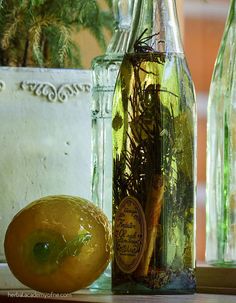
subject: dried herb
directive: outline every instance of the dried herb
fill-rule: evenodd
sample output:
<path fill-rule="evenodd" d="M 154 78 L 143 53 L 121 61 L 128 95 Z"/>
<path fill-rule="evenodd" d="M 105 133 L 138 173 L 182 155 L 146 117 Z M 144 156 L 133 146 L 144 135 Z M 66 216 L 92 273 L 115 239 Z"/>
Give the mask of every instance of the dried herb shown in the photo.
<path fill-rule="evenodd" d="M 185 103 L 181 104 L 184 100 L 179 87 L 175 85 L 178 79 L 170 78 L 172 90 L 166 88 L 164 83 L 168 84 L 165 78 L 167 72 L 173 71 L 178 63 L 178 58 L 161 53 L 153 53 L 147 46 L 145 40 L 141 34 L 135 48 L 144 52 L 125 55 L 121 68 L 120 75 L 114 98 L 113 127 L 113 142 L 114 146 L 113 155 L 113 190 L 114 218 L 119 207 L 119 203 L 127 196 L 133 196 L 138 200 L 145 214 L 147 230 L 146 246 L 143 255 L 137 268 L 132 274 L 124 274 L 123 279 L 134 281 L 142 281 L 146 286 L 155 288 L 165 286 L 160 281 L 158 274 L 163 266 L 167 266 L 170 273 L 164 274 L 166 270 L 162 270 L 163 281 L 168 284 L 173 273 L 186 265 L 190 267 L 193 259 L 192 236 L 193 230 L 189 227 L 193 222 L 193 161 L 193 138 L 192 117 Z M 119 284 L 122 279 L 122 273 L 118 274 L 119 270 L 114 264 L 114 279 Z M 178 222 L 184 225 L 185 238 L 181 239 Z M 184 240 L 180 250 L 177 242 Z M 175 251 L 171 246 L 176 246 Z"/>

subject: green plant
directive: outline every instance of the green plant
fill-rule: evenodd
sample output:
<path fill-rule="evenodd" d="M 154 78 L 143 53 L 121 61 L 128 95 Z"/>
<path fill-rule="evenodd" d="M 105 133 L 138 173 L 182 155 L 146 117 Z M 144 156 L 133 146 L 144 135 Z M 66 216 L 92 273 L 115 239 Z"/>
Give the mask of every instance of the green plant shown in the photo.
<path fill-rule="evenodd" d="M 111 12 L 111 0 L 105 0 L 110 10 L 106 11 L 102 10 L 99 5 L 100 0 L 4 0 L 0 0 L 0 65 L 17 66 L 64 67 L 81 67 L 81 60 L 79 42 L 75 43 L 72 38 L 74 33 L 78 33 L 82 29 L 88 29 L 98 42 L 101 49 L 104 50 L 106 45 L 104 35 L 104 29 L 112 30 L 113 20 Z"/>

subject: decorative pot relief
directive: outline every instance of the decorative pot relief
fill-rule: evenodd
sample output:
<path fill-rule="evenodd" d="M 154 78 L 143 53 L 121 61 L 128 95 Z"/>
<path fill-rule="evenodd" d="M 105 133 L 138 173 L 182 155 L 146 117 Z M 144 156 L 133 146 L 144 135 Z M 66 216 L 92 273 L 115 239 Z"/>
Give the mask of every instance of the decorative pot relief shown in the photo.
<path fill-rule="evenodd" d="M 22 81 L 20 85 L 21 89 L 26 90 L 28 89 L 29 91 L 33 92 L 34 95 L 39 96 L 43 96 L 47 98 L 49 102 L 64 102 L 68 101 L 68 98 L 76 96 L 81 93 L 84 92 L 90 92 L 91 90 L 91 85 L 89 84 L 82 84 L 76 83 L 59 85 L 61 86 L 57 87 L 56 87 L 52 84 L 48 82 L 32 81 Z"/>
<path fill-rule="evenodd" d="M 4 90 L 5 89 L 5 85 L 6 86 L 4 81 L 0 80 L 0 92 Z"/>

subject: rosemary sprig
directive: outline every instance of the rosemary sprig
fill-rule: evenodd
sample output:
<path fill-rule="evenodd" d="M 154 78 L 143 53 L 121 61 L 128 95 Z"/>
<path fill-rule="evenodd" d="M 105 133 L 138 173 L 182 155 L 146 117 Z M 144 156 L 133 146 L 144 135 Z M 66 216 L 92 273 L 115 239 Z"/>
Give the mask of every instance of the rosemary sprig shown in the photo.
<path fill-rule="evenodd" d="M 126 142 L 122 153 L 118 156 L 114 163 L 114 193 L 115 201 L 120 201 L 126 196 L 130 195 L 136 197 L 142 206 L 145 213 L 147 225 L 147 239 L 146 248 L 139 266 L 136 271 L 135 275 L 140 276 L 146 276 L 148 273 L 149 265 L 155 246 L 163 200 L 165 181 L 165 175 L 171 166 L 174 151 L 173 147 L 174 137 L 174 126 L 169 127 L 166 135 L 163 131 L 163 119 L 168 119 L 173 125 L 174 121 L 173 114 L 163 104 L 161 100 L 161 94 L 168 93 L 159 83 L 155 84 L 149 84 L 147 80 L 143 80 L 147 75 L 156 79 L 158 75 L 153 70 L 155 71 L 155 65 L 163 65 L 165 61 L 163 54 L 144 54 L 126 55 L 124 64 L 132 64 L 133 68 L 133 82 L 128 84 L 132 87 L 132 91 L 129 97 L 122 100 L 129 103 L 122 106 L 127 109 L 128 124 L 126 134 Z M 149 72 L 150 62 L 154 66 Z M 165 156 L 163 153 L 163 144 L 165 144 Z M 127 83 L 122 84 L 127 86 Z"/>

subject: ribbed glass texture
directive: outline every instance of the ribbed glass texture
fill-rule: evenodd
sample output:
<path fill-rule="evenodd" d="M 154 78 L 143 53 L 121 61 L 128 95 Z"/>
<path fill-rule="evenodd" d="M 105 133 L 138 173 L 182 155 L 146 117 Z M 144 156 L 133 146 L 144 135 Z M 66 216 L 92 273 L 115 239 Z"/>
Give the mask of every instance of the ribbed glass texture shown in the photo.
<path fill-rule="evenodd" d="M 91 113 L 92 121 L 92 185 L 91 189 L 93 202 L 102 209 L 107 216 L 110 222 L 112 221 L 112 125 L 112 104 L 114 89 L 117 77 L 123 57 L 124 53 L 128 51 L 131 44 L 130 40 L 132 35 L 136 30 L 136 23 L 139 18 L 139 4 L 140 0 L 113 0 L 113 7 L 115 22 L 115 26 L 114 33 L 109 44 L 105 55 L 99 56 L 93 59 L 92 64 L 92 80 L 93 84 Z M 90 288 L 100 291 L 111 289 L 111 271 L 110 264 L 104 273 Z"/>
<path fill-rule="evenodd" d="M 123 57 L 124 53 L 128 51 L 131 44 L 130 40 L 136 29 L 136 25 L 139 15 L 139 4 L 140 0 L 113 0 L 113 6 L 115 21 L 115 30 L 107 49 L 105 55 L 94 58 L 92 62 L 93 97 L 91 110 L 92 118 L 92 199 L 94 203 L 101 207 L 111 222 L 112 210 L 112 143 L 111 126 L 112 104 L 115 83 Z"/>
<path fill-rule="evenodd" d="M 207 234 L 206 249 L 206 261 L 210 264 L 221 266 L 236 266 L 236 1 L 232 0 L 230 6 L 229 12 L 221 44 L 215 65 L 210 90 L 208 106 L 207 147 L 207 198 L 206 209 L 207 223 L 206 230 Z"/>

